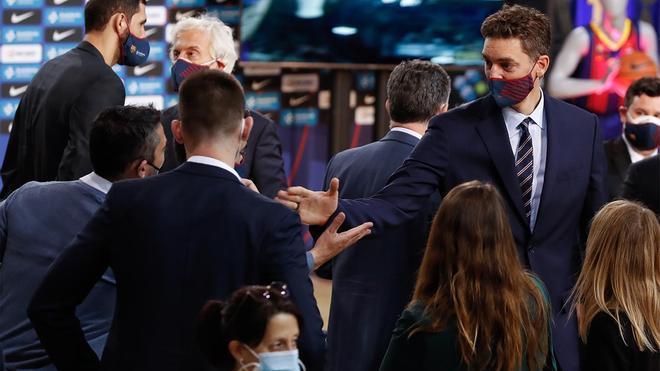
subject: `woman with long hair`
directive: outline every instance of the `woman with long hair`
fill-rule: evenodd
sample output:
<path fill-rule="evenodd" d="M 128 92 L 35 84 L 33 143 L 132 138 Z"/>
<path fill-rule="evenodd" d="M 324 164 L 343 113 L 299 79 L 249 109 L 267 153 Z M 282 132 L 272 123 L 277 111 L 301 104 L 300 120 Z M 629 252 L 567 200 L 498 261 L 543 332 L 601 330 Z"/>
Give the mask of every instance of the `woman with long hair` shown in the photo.
<path fill-rule="evenodd" d="M 381 366 L 381 371 L 394 370 L 436 370 L 440 367 L 447 370 L 495 370 L 499 371 L 555 369 L 550 342 L 548 295 L 539 279 L 523 269 L 518 259 L 516 248 L 502 199 L 494 186 L 476 180 L 454 187 L 444 199 L 434 219 L 411 303 L 403 313 L 396 326 L 386 355 Z"/>
<path fill-rule="evenodd" d="M 197 337 L 200 348 L 213 367 L 222 370 L 244 371 L 265 370 L 297 371 L 306 369 L 298 357 L 297 341 L 301 324 L 301 316 L 291 300 L 286 285 L 281 283 L 272 283 L 267 286 L 249 286 L 239 289 L 226 301 L 211 300 L 204 306 L 199 315 L 197 326 Z"/>
<path fill-rule="evenodd" d="M 611 370 L 660 371 L 660 225 L 654 213 L 639 204 L 628 201 L 614 201 L 603 207 L 594 217 L 588 238 L 585 261 L 573 293 L 573 312 L 577 311 L 579 335 L 585 344 L 583 369 L 603 371 Z"/>

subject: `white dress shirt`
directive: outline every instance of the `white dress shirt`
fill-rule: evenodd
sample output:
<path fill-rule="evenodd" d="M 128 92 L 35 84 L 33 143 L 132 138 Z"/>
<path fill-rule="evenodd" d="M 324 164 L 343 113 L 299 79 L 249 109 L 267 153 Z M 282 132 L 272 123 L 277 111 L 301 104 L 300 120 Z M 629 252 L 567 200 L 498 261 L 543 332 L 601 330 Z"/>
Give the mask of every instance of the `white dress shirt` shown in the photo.
<path fill-rule="evenodd" d="M 547 153 L 547 125 L 544 112 L 544 101 L 543 92 L 541 91 L 540 101 L 532 113 L 528 116 L 521 113 L 510 107 L 506 107 L 502 109 L 503 116 L 509 137 L 511 148 L 515 159 L 520 137 L 520 131 L 517 126 L 526 118 L 530 118 L 534 121 L 528 127 L 532 142 L 533 148 L 533 171 L 531 207 L 530 226 L 531 230 L 534 230 L 539 207 L 544 180 L 545 169 Z"/>
<path fill-rule="evenodd" d="M 192 156 L 187 159 L 188 163 L 189 162 L 204 164 L 221 168 L 235 175 L 239 182 L 241 181 L 241 178 L 234 168 L 221 161 L 217 159 L 205 156 Z"/>
<path fill-rule="evenodd" d="M 421 140 L 422 136 L 423 135 L 419 133 L 410 129 L 402 127 L 394 127 L 389 130 L 391 131 L 397 131 L 405 133 L 413 136 L 416 138 Z"/>
<path fill-rule="evenodd" d="M 112 182 L 109 181 L 93 172 L 80 178 L 80 181 L 103 193 L 103 194 L 107 194 L 112 186 Z"/>
<path fill-rule="evenodd" d="M 648 156 L 644 156 L 636 151 L 635 150 L 626 138 L 625 135 L 622 135 L 623 140 L 627 148 L 630 157 L 631 163 L 635 163 L 640 161 L 651 156 L 658 154 L 658 149 L 657 149 L 652 153 Z"/>

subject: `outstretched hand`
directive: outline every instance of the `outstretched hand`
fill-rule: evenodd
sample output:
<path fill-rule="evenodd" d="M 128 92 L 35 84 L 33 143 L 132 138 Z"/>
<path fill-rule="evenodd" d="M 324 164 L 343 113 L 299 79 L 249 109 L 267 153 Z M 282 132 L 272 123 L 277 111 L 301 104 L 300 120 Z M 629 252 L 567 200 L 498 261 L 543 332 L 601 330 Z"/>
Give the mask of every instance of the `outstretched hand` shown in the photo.
<path fill-rule="evenodd" d="M 333 178 L 327 191 L 312 191 L 300 186 L 293 187 L 289 187 L 286 191 L 282 190 L 278 192 L 276 200 L 299 214 L 302 222 L 309 225 L 324 225 L 337 208 L 338 202 L 339 179 Z"/>
<path fill-rule="evenodd" d="M 371 229 L 374 224 L 370 222 L 364 223 L 347 231 L 340 233 L 336 233 L 345 220 L 345 214 L 341 211 L 333 220 L 326 230 L 322 234 L 316 242 L 314 246 L 310 251 L 314 259 L 314 266 L 313 270 L 315 270 L 350 246 L 354 244 L 364 237 L 371 233 Z"/>

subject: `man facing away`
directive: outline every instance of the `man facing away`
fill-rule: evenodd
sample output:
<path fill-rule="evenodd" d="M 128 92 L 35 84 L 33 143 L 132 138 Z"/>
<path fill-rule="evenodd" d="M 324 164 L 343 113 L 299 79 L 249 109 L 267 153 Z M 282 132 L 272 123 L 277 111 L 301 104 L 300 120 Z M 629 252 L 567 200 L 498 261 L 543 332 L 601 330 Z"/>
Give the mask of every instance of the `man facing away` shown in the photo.
<path fill-rule="evenodd" d="M 201 370 L 209 367 L 196 344 L 194 330 L 195 319 L 204 303 L 210 299 L 224 299 L 241 286 L 279 281 L 285 282 L 303 317 L 300 342 L 302 359 L 310 370 L 320 370 L 323 364 L 324 350 L 321 318 L 313 295 L 298 216 L 279 204 L 245 187 L 233 167 L 252 127 L 252 118 L 244 118 L 244 94 L 236 79 L 222 71 L 208 70 L 191 75 L 181 86 L 179 104 L 181 119 L 173 123 L 173 137 L 185 144 L 188 161 L 172 171 L 151 178 L 115 184 L 100 209 L 65 252 L 55 261 L 29 306 L 28 313 L 46 350 L 57 367 L 63 369 L 76 368 L 118 370 Z M 101 363 L 87 344 L 75 314 L 76 305 L 85 298 L 93 285 L 108 267 L 112 268 L 118 284 L 115 315 Z"/>
<path fill-rule="evenodd" d="M 155 167 L 161 166 L 164 158 L 165 138 L 160 119 L 160 111 L 148 107 L 117 106 L 102 111 L 95 121 L 90 133 L 90 157 L 94 171 L 75 181 L 38 183 L 31 181 L 15 191 L 0 204 L 0 318 L 0 349 L 3 349 L 5 366 L 9 369 L 37 368 L 51 370 L 55 368 L 38 339 L 26 312 L 29 301 L 54 260 L 83 228 L 103 202 L 113 182 L 125 179 L 146 177 L 156 174 Z M 77 312 L 86 341 L 99 357 L 102 353 L 114 312 L 115 282 L 112 272 L 108 270 L 95 282 L 90 294 L 78 307 Z"/>
<path fill-rule="evenodd" d="M 628 89 L 625 96 L 624 105 L 619 108 L 619 114 L 623 127 L 622 134 L 618 138 L 605 142 L 605 151 L 608 162 L 608 191 L 611 200 L 620 197 L 626 173 L 630 165 L 657 154 L 660 143 L 660 78 L 653 77 L 651 78 L 642 78 L 634 82 Z"/>
<path fill-rule="evenodd" d="M 333 289 L 328 330 L 328 370 L 377 370 L 386 350 L 396 321 L 411 297 L 415 279 L 425 245 L 428 227 L 439 200 L 437 196 L 417 217 L 378 236 L 361 241 L 332 260 L 330 269 Z M 412 152 L 426 130 L 430 119 L 435 115 L 446 111 L 450 90 L 450 80 L 443 68 L 430 62 L 414 60 L 400 63 L 393 71 L 388 80 L 386 106 L 390 116 L 390 131 L 379 141 L 339 153 L 330 160 L 325 174 L 325 188 L 334 177 L 341 181 L 340 198 L 352 199 L 372 196 L 387 184 L 387 180 Z"/>
<path fill-rule="evenodd" d="M 105 108 L 124 104 L 125 92 L 123 83 L 111 68 L 116 63 L 133 66 L 145 63 L 149 53 L 149 43 L 143 38 L 146 19 L 145 8 L 146 0 L 90 0 L 85 6 L 85 36 L 83 41 L 70 51 L 47 62 L 32 80 L 16 111 L 5 157 L 1 170 L 3 187 L 0 198 L 4 198 L 25 183 L 31 181 L 74 180 L 90 172 L 89 135 L 94 119 Z"/>
<path fill-rule="evenodd" d="M 579 343 L 575 317 L 569 317 L 567 301 L 579 269 L 589 221 L 608 198 L 605 184 L 606 162 L 597 118 L 593 114 L 544 94 L 540 86 L 549 66 L 550 22 L 546 16 L 532 8 L 505 5 L 501 10 L 486 18 L 481 27 L 485 73 L 489 81 L 491 94 L 431 119 L 427 132 L 410 156 L 379 193 L 368 199 L 337 201 L 338 181 L 332 181 L 328 192 L 312 192 L 301 187 L 294 187 L 277 195 L 290 208 L 298 210 L 304 223 L 323 225 L 337 211 L 345 212 L 348 227 L 364 221 L 373 221 L 375 236 L 414 217 L 427 203 L 430 195 L 438 189 L 443 196 L 456 185 L 472 180 L 484 181 L 495 185 L 504 197 L 511 226 L 521 262 L 542 278 L 550 294 L 553 317 L 553 345 L 562 369 L 566 371 L 579 371 Z"/>

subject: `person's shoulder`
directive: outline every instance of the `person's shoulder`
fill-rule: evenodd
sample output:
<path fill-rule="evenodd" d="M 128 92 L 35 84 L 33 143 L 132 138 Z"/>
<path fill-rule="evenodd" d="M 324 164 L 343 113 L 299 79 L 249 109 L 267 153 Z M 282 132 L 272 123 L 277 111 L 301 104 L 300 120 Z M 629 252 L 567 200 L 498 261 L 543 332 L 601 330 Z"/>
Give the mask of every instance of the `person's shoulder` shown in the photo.
<path fill-rule="evenodd" d="M 657 171 L 660 167 L 660 154 L 641 160 L 631 165 L 631 169 L 634 169 L 641 172 L 650 172 Z"/>

